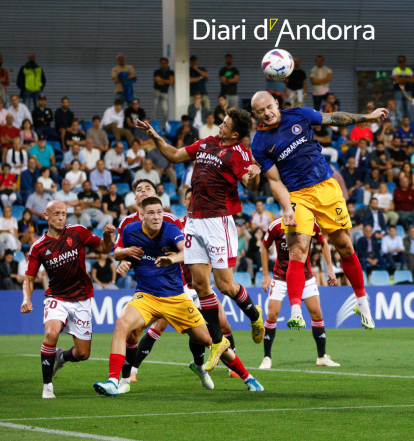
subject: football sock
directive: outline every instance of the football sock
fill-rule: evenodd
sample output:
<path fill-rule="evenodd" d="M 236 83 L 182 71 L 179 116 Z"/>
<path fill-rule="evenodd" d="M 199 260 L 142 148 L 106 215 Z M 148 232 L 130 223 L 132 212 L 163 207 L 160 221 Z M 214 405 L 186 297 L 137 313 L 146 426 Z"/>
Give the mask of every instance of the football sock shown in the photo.
<path fill-rule="evenodd" d="M 65 362 L 79 362 L 79 361 L 76 356 L 76 351 L 75 347 L 70 348 L 72 349 L 67 350 L 62 353 L 62 357 Z"/>
<path fill-rule="evenodd" d="M 305 282 L 304 263 L 299 261 L 291 260 L 290 259 L 286 276 L 287 287 L 289 299 L 291 306 L 296 305 L 301 305 L 302 298 L 302 294 L 305 286 Z"/>
<path fill-rule="evenodd" d="M 55 361 L 56 351 L 56 347 L 43 342 L 41 349 L 41 361 L 42 367 L 43 383 L 46 384 L 52 383 L 53 370 Z"/>
<path fill-rule="evenodd" d="M 230 369 L 238 374 L 243 380 L 247 380 L 249 376 L 248 372 L 241 361 L 240 360 L 236 354 L 234 361 L 227 363 L 222 360 L 221 361 Z"/>
<path fill-rule="evenodd" d="M 322 320 L 312 320 L 311 324 L 312 326 L 312 333 L 316 343 L 318 356 L 319 358 L 324 356 L 326 352 L 326 336 L 325 332 L 324 321 Z"/>
<path fill-rule="evenodd" d="M 201 344 L 196 343 L 189 339 L 189 347 L 193 355 L 195 365 L 200 368 L 203 366 L 204 362 L 205 346 Z"/>
<path fill-rule="evenodd" d="M 122 378 L 129 378 L 131 374 L 131 367 L 137 356 L 138 349 L 138 342 L 134 342 L 132 341 L 130 342 L 126 341 L 126 356 L 124 364 L 122 368 Z"/>
<path fill-rule="evenodd" d="M 200 298 L 201 312 L 206 322 L 207 327 L 210 335 L 214 344 L 220 343 L 223 339 L 223 335 L 221 330 L 219 318 L 219 313 L 217 297 L 213 294 L 209 295 L 209 296 Z"/>
<path fill-rule="evenodd" d="M 120 354 L 111 353 L 109 359 L 109 380 L 114 381 L 114 383 L 118 386 L 119 377 L 123 366 L 124 365 L 125 357 L 124 355 Z"/>
<path fill-rule="evenodd" d="M 252 301 L 248 293 L 245 288 L 241 284 L 239 291 L 233 299 L 244 313 L 250 320 L 252 322 L 256 321 L 259 317 L 259 313 Z"/>
<path fill-rule="evenodd" d="M 159 332 L 151 328 L 150 328 L 143 338 L 140 340 L 137 351 L 135 361 L 131 364 L 135 367 L 138 368 L 145 358 L 149 355 L 152 350 L 154 344 L 158 339 L 161 335 Z"/>
<path fill-rule="evenodd" d="M 223 334 L 225 338 L 226 337 L 229 340 L 231 349 L 235 352 L 235 344 L 233 335 L 230 331 L 230 333 Z"/>
<path fill-rule="evenodd" d="M 352 286 L 355 294 L 357 298 L 364 297 L 366 296 L 362 269 L 359 261 L 355 252 L 351 255 L 346 257 L 341 257 L 341 261 L 344 274 L 348 279 Z"/>
<path fill-rule="evenodd" d="M 277 321 L 274 322 L 266 320 L 265 323 L 265 327 L 264 348 L 264 356 L 267 357 L 271 358 L 271 349 L 276 335 L 276 331 Z"/>

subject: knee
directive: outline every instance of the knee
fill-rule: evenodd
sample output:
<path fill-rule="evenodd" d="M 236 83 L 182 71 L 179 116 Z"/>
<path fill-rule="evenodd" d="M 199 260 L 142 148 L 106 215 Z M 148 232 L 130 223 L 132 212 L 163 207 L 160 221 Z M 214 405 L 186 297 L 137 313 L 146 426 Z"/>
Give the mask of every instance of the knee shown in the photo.
<path fill-rule="evenodd" d="M 90 348 L 86 348 L 84 349 L 76 350 L 76 358 L 80 361 L 84 361 L 88 359 L 89 359 L 90 355 Z"/>
<path fill-rule="evenodd" d="M 312 320 L 322 320 L 323 318 L 323 316 L 321 308 L 317 308 L 313 310 L 309 310 L 309 314 L 310 314 Z"/>
<path fill-rule="evenodd" d="M 233 282 L 223 281 L 218 281 L 217 283 L 217 287 L 222 294 L 230 297 L 234 297 L 238 294 L 239 289 L 237 284 Z"/>
<path fill-rule="evenodd" d="M 273 322 L 276 322 L 278 318 L 279 314 L 278 312 L 274 312 L 270 310 L 269 311 L 267 315 L 266 320 Z"/>
<path fill-rule="evenodd" d="M 45 340 L 49 342 L 49 344 L 57 343 L 59 335 L 59 331 L 52 329 L 51 330 L 47 330 L 45 334 Z"/>
<path fill-rule="evenodd" d="M 127 336 L 126 341 L 130 344 L 134 344 L 138 342 L 141 331 L 138 329 L 135 330 L 130 332 Z"/>
<path fill-rule="evenodd" d="M 203 281 L 199 280 L 193 279 L 192 285 L 195 290 L 196 290 L 198 294 L 202 296 L 205 296 L 209 295 L 210 291 L 210 286 Z"/>
<path fill-rule="evenodd" d="M 127 322 L 123 317 L 117 319 L 115 327 L 115 333 L 127 336 L 129 332 L 129 326 Z"/>

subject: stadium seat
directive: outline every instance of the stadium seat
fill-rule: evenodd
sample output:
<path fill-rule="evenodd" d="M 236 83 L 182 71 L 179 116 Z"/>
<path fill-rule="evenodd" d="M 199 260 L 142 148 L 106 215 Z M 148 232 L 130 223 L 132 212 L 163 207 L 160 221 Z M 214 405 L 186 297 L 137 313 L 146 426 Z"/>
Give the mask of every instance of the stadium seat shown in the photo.
<path fill-rule="evenodd" d="M 176 173 L 177 177 L 177 179 L 182 179 L 183 176 L 186 170 L 184 163 L 174 164 L 174 169 Z"/>
<path fill-rule="evenodd" d="M 402 225 L 396 225 L 397 235 L 398 236 L 402 237 L 403 238 L 404 238 L 406 234 L 405 235 L 405 231 Z"/>
<path fill-rule="evenodd" d="M 364 204 L 362 203 L 355 203 L 355 212 L 356 212 L 361 209 L 365 209 L 368 207 Z"/>
<path fill-rule="evenodd" d="M 279 205 L 276 203 L 265 203 L 264 205 L 264 209 L 270 212 L 276 217 L 280 216 L 279 215 Z"/>
<path fill-rule="evenodd" d="M 370 285 L 373 286 L 387 286 L 391 284 L 390 281 L 390 277 L 388 272 L 383 270 L 375 270 L 371 272 L 370 281 Z"/>
<path fill-rule="evenodd" d="M 0 218 L 2 215 L 2 208 L 0 205 Z"/>
<path fill-rule="evenodd" d="M 130 192 L 131 189 L 130 188 L 129 184 L 121 182 L 117 184 L 117 194 L 123 196 Z"/>
<path fill-rule="evenodd" d="M 214 288 L 215 287 L 216 287 L 214 276 L 214 275 L 215 274 L 211 273 L 210 278 L 210 286 Z"/>
<path fill-rule="evenodd" d="M 160 122 L 156 120 L 151 120 L 150 123 L 151 126 L 153 127 L 157 134 L 161 136 L 162 134 L 162 130 Z"/>
<path fill-rule="evenodd" d="M 127 141 L 115 141 L 115 140 L 111 142 L 111 147 L 113 147 L 118 142 L 122 142 L 122 143 L 124 146 L 124 152 L 126 152 L 129 148 Z"/>
<path fill-rule="evenodd" d="M 15 217 L 17 221 L 20 221 L 22 218 L 25 208 L 24 206 L 16 205 L 12 205 L 12 217 Z"/>
<path fill-rule="evenodd" d="M 263 273 L 261 272 L 257 272 L 255 276 L 255 286 L 258 287 L 262 287 Z M 273 277 L 273 273 L 271 272 L 270 271 L 270 275 L 271 279 Z"/>
<path fill-rule="evenodd" d="M 242 202 L 243 201 L 248 199 L 248 197 L 245 192 L 245 189 L 241 183 L 238 183 L 238 190 L 239 198 Z"/>
<path fill-rule="evenodd" d="M 244 203 L 243 205 L 242 212 L 250 216 L 255 212 L 255 204 L 251 203 Z"/>
<path fill-rule="evenodd" d="M 233 273 L 234 279 L 234 281 L 242 285 L 246 288 L 251 287 L 253 286 L 251 280 L 249 273 L 245 272 L 235 272 Z"/>
<path fill-rule="evenodd" d="M 396 186 L 395 182 L 388 182 L 387 185 L 389 193 L 393 194 L 394 190 L 396 189 Z"/>
<path fill-rule="evenodd" d="M 48 144 L 52 147 L 54 151 L 61 152 L 62 152 L 62 150 L 61 145 L 59 141 L 47 141 L 47 145 Z"/>
<path fill-rule="evenodd" d="M 180 219 L 187 215 L 187 210 L 185 206 L 180 204 L 174 204 L 176 205 L 172 205 L 171 208 L 172 213 Z"/>
<path fill-rule="evenodd" d="M 13 260 L 17 262 L 19 262 L 25 260 L 25 257 L 24 252 L 20 251 L 14 251 L 13 256 Z"/>
<path fill-rule="evenodd" d="M 86 132 L 93 127 L 93 123 L 92 120 L 85 120 L 84 123 L 85 130 Z"/>
<path fill-rule="evenodd" d="M 366 271 L 363 271 L 364 285 L 367 286 L 369 285 L 368 279 Z"/>
<path fill-rule="evenodd" d="M 172 120 L 170 120 L 166 122 L 165 131 L 166 136 L 173 138 L 175 138 L 177 129 L 182 125 L 180 121 Z"/>
<path fill-rule="evenodd" d="M 104 229 L 99 228 L 95 228 L 93 231 L 93 234 L 98 237 L 102 239 L 103 239 L 103 233 Z"/>
<path fill-rule="evenodd" d="M 394 274 L 394 284 L 397 284 L 406 282 L 413 283 L 413 276 L 410 270 L 396 270 Z"/>
<path fill-rule="evenodd" d="M 169 182 L 165 182 L 164 185 L 166 194 L 169 196 L 171 201 L 174 202 L 179 200 L 179 197 L 178 197 L 174 186 L 175 185 Z"/>

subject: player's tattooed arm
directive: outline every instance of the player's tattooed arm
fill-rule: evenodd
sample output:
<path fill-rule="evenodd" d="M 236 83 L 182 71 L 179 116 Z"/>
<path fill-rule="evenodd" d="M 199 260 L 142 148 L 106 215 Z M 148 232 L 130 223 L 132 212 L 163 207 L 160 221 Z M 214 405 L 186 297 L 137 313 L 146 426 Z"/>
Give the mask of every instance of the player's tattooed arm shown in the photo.
<path fill-rule="evenodd" d="M 339 111 L 341 112 L 325 113 L 321 112 L 322 118 L 322 125 L 345 126 L 376 120 L 380 118 L 382 119 L 388 116 L 388 110 L 383 108 L 379 108 L 370 114 L 356 114 L 345 112 Z"/>

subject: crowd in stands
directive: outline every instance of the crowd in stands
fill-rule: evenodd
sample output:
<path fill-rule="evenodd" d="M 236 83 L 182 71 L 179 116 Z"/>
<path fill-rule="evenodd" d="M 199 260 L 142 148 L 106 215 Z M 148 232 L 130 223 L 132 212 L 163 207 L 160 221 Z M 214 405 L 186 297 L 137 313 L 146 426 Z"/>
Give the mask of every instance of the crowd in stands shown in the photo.
<path fill-rule="evenodd" d="M 134 94 L 135 71 L 122 54 L 117 55 L 117 66 L 112 69 L 112 78 L 115 84 L 113 105 L 89 120 L 80 121 L 67 96 L 61 99 L 60 107 L 54 111 L 47 106 L 45 72 L 36 62 L 34 54 L 30 54 L 27 63 L 19 70 L 17 84 L 22 94 L 8 97 L 6 91 L 10 82 L 7 71 L 1 67 L 2 59 L 0 54 L 0 136 L 1 152 L 0 197 L 2 210 L 0 214 L 0 289 L 20 288 L 24 273 L 20 264 L 26 261 L 28 249 L 47 228 L 44 214 L 46 205 L 55 198 L 64 201 L 68 209 L 68 222 L 84 225 L 99 235 L 107 223 L 118 225 L 124 217 L 138 211 L 131 183 L 138 179 L 150 179 L 156 186 L 165 210 L 182 217 L 186 213 L 183 204 L 185 192 L 191 185 L 193 163 L 172 165 L 159 153 L 151 139 L 133 124 L 136 119 L 151 121 L 155 129 L 171 144 L 179 148 L 190 145 L 199 139 L 217 134 L 228 108 L 239 104 L 238 85 L 240 72 L 233 64 L 232 54 L 225 54 L 225 66 L 217 73 L 222 89 L 214 106 L 206 90 L 210 76 L 206 68 L 198 66 L 198 57 L 191 56 L 189 74 L 191 103 L 180 121 L 168 121 L 168 90 L 175 80 L 167 58 L 160 58 L 160 68 L 154 71 L 153 104 L 150 119 Z M 314 126 L 314 134 L 344 193 L 352 223 L 351 235 L 363 269 L 369 275 L 374 270 L 385 270 L 392 276 L 396 270 L 407 269 L 412 273 L 414 269 L 414 142 L 412 86 L 414 75 L 405 65 L 405 57 L 400 56 L 394 71 L 394 96 L 387 101 L 388 119 L 343 128 Z M 262 268 L 261 255 L 262 240 L 272 221 L 281 214 L 279 205 L 274 201 L 267 180 L 262 176 L 259 191 L 251 192 L 239 185 L 239 192 L 244 205 L 242 211 L 234 217 L 239 235 L 239 253 L 235 271 L 248 273 L 253 281 Z M 327 113 L 341 110 L 338 96 L 329 88 L 334 74 L 325 64 L 323 56 L 318 55 L 309 74 L 314 108 Z M 296 57 L 294 71 L 287 80 L 278 82 L 266 77 L 266 89 L 276 97 L 285 109 L 303 105 L 308 90 L 306 73 L 301 69 L 301 61 Z M 131 286 L 131 277 L 117 275 L 112 257 L 91 252 L 88 256 L 89 271 L 96 290 Z M 320 244 L 314 243 L 310 258 L 312 268 L 319 284 L 327 285 L 327 267 L 322 255 Z M 332 263 L 340 284 L 346 284 L 338 254 L 332 251 Z M 256 132 L 256 121 L 252 119 L 252 132 L 242 140 L 248 149 Z M 47 281 L 43 267 L 35 285 L 41 288 Z M 273 270 L 276 254 L 274 247 L 270 252 L 269 270 Z M 367 102 L 365 113 L 371 113 L 380 103 Z M 162 121 L 155 120 L 159 107 L 162 111 Z M 9 108 L 3 107 L 9 99 Z"/>

